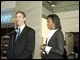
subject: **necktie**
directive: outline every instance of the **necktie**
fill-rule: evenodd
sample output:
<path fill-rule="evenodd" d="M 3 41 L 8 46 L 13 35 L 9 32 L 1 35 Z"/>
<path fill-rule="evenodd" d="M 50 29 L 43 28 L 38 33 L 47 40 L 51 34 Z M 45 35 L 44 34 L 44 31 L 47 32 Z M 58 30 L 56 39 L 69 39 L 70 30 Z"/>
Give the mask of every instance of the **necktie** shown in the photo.
<path fill-rule="evenodd" d="M 19 38 L 20 34 L 20 27 L 19 30 L 18 35 L 16 40 Z"/>
<path fill-rule="evenodd" d="M 15 41 L 14 48 L 14 59 L 16 59 L 16 43 Z M 18 35 L 16 40 L 19 38 L 20 34 L 20 27 L 19 30 Z"/>

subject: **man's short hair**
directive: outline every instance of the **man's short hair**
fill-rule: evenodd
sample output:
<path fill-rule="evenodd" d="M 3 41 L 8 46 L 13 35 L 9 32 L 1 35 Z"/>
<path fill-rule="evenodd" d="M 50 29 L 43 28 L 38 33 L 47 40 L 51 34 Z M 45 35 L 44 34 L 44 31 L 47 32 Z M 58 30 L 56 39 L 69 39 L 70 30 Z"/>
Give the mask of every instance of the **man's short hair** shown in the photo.
<path fill-rule="evenodd" d="M 20 11 L 16 12 L 16 14 L 21 13 L 22 14 L 24 18 L 26 18 L 26 14 L 24 13 L 25 12 Z"/>

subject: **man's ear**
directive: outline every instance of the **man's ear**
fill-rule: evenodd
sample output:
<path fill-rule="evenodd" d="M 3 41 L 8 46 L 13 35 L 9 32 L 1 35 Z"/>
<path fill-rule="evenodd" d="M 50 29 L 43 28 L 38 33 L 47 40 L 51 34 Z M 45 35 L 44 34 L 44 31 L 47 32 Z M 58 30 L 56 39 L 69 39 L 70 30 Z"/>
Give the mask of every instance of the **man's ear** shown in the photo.
<path fill-rule="evenodd" d="M 24 22 L 26 19 L 27 18 L 24 18 Z"/>

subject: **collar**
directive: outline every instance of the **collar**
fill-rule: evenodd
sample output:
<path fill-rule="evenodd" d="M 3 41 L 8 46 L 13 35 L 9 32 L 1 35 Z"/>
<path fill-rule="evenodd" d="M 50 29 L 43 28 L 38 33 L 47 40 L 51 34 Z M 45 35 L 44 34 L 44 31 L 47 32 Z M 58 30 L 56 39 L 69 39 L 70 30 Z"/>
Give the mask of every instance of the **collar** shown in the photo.
<path fill-rule="evenodd" d="M 52 36 L 58 29 L 54 29 L 56 30 L 50 30 L 48 33 L 47 38 Z"/>
<path fill-rule="evenodd" d="M 20 28 L 21 32 L 20 30 L 21 33 L 25 26 L 25 24 L 20 27 L 19 26 L 18 29 Z"/>
<path fill-rule="evenodd" d="M 51 31 L 51 33 L 58 30 L 58 29 L 53 30 L 55 29 L 51 30 L 50 29 L 49 34 Z"/>

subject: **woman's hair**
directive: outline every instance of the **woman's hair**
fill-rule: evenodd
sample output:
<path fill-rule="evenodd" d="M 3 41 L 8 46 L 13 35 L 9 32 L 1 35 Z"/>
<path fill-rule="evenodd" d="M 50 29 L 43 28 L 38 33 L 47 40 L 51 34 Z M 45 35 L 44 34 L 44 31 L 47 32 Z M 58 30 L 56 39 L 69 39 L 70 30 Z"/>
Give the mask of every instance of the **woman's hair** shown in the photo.
<path fill-rule="evenodd" d="M 52 14 L 48 16 L 47 19 L 50 18 L 51 18 L 55 25 L 55 29 L 60 29 L 61 31 L 61 26 L 59 17 L 55 14 Z"/>
<path fill-rule="evenodd" d="M 22 14 L 24 18 L 26 18 L 26 14 L 24 13 L 25 12 L 20 11 L 16 12 L 16 14 L 21 13 Z"/>

